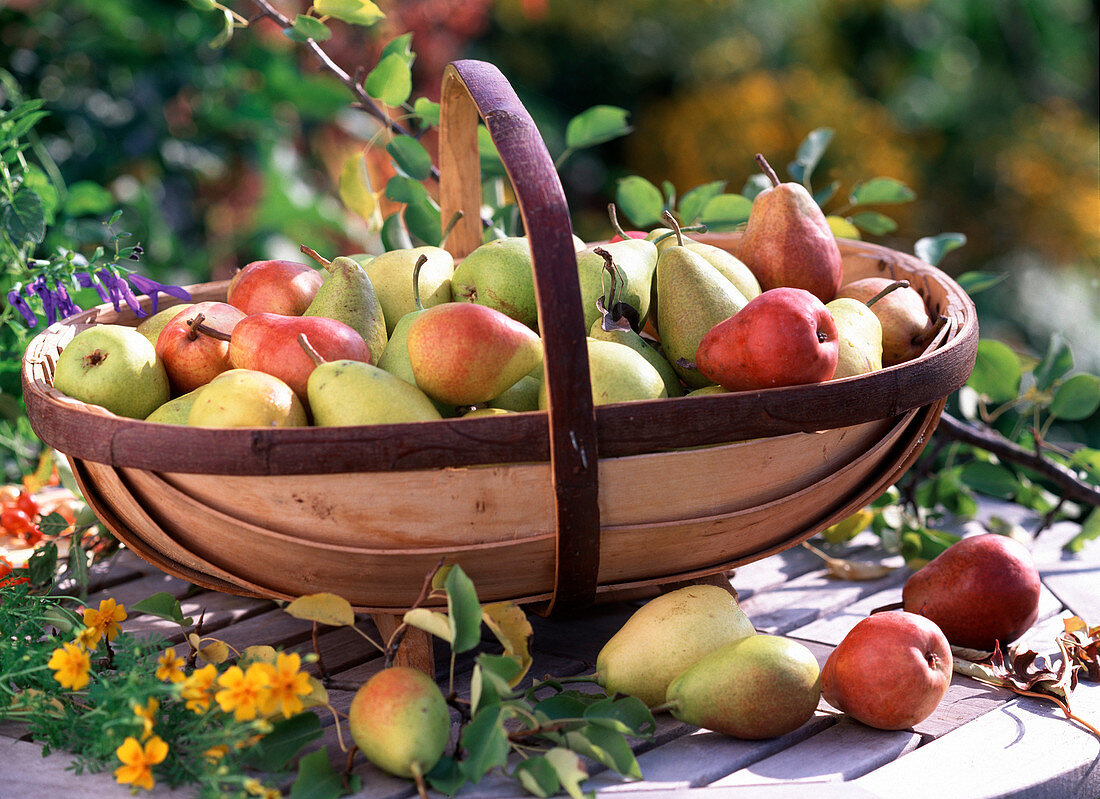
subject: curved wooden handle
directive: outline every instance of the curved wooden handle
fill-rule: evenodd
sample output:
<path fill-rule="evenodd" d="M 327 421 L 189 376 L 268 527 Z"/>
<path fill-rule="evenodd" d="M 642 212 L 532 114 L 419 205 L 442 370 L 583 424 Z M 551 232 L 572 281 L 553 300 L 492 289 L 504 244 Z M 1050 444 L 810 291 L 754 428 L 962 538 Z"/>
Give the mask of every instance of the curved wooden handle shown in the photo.
<path fill-rule="evenodd" d="M 566 611 L 590 605 L 596 594 L 599 559 L 598 457 L 595 415 L 591 394 L 585 330 L 575 250 L 568 207 L 557 172 L 534 122 L 499 69 L 485 62 L 466 60 L 451 63 L 444 72 L 441 97 L 440 142 L 440 205 L 444 221 L 460 210 L 465 214 L 448 238 L 447 248 L 456 258 L 466 255 L 481 243 L 481 180 L 476 134 L 479 114 L 491 135 L 515 192 L 532 253 L 549 403 L 550 456 L 556 505 L 557 551 L 554 596 L 540 612 Z"/>

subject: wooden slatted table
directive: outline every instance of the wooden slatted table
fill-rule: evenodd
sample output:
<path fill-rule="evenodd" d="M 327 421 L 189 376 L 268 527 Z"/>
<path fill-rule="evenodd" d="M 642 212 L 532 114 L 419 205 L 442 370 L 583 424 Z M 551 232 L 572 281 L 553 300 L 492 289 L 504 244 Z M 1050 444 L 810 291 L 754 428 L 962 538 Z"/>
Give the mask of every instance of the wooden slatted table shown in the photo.
<path fill-rule="evenodd" d="M 770 741 L 740 741 L 695 728 L 662 714 L 654 738 L 635 746 L 644 781 L 628 782 L 592 763 L 586 788 L 610 799 L 628 792 L 638 799 L 706 799 L 727 795 L 771 797 L 1025 797 L 1041 799 L 1097 799 L 1100 795 L 1100 739 L 1066 721 L 1050 702 L 1021 697 L 956 674 L 947 695 L 933 716 L 909 730 L 885 732 L 861 725 L 821 704 L 815 716 L 797 731 Z M 739 569 L 731 578 L 757 630 L 799 639 L 823 661 L 851 627 L 875 607 L 898 601 L 908 570 L 901 568 L 874 582 L 843 582 L 828 577 L 818 556 L 800 547 Z M 273 603 L 202 591 L 157 571 L 127 552 L 96 568 L 97 598 L 112 597 L 127 606 L 160 590 L 181 598 L 185 615 L 205 614 L 203 631 L 237 648 L 262 644 L 311 652 L 311 624 L 290 618 Z M 1032 546 L 1045 582 L 1039 620 L 1023 641 L 1040 652 L 1052 652 L 1063 616 L 1075 614 L 1094 624 L 1100 620 L 1100 543 L 1094 542 L 1078 555 L 1068 556 L 1061 547 L 1079 528 L 1062 522 L 1043 532 Z M 0 799 L 52 797 L 111 799 L 131 796 L 106 773 L 77 776 L 65 770 L 71 759 L 61 752 L 45 757 L 19 724 L 0 724 Z M 598 650 L 638 606 L 637 600 L 603 605 L 571 621 L 533 618 L 534 675 L 566 676 L 591 673 Z M 340 684 L 357 685 L 381 668 L 381 659 L 361 638 L 346 629 L 323 628 L 318 641 L 325 666 Z M 355 771 L 364 782 L 355 799 L 404 799 L 415 794 L 412 783 L 387 776 L 358 756 Z M 478 785 L 465 787 L 458 796 L 481 799 L 527 796 L 516 783 L 492 773 Z M 1075 713 L 1096 722 L 1100 719 L 1100 684 L 1081 683 L 1072 696 Z M 176 644 L 183 640 L 177 626 L 140 614 L 124 623 L 130 631 L 160 631 Z M 1016 506 L 986 501 L 981 513 L 1035 524 Z M 322 714 L 326 735 L 312 747 L 326 745 L 338 768 L 343 760 L 331 719 Z M 458 690 L 468 689 L 472 660 L 459 659 Z M 346 712 L 353 692 L 329 690 L 334 707 Z M 157 787 L 150 797 L 187 797 L 192 792 Z M 878 551 L 869 546 L 860 553 L 869 558 Z"/>

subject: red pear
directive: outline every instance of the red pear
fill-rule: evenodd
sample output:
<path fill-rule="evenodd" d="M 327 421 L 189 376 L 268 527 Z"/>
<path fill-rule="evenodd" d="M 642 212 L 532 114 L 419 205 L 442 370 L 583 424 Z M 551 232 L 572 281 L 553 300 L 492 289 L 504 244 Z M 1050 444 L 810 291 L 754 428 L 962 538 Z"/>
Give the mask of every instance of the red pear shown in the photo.
<path fill-rule="evenodd" d="M 988 533 L 964 538 L 951 546 L 910 577 L 903 588 L 903 605 L 905 610 L 923 615 L 936 623 L 953 645 L 991 651 L 998 640 L 1003 648 L 1031 627 L 1037 618 L 1040 593 L 1040 578 L 1029 550 L 1020 542 L 1003 535 Z"/>
<path fill-rule="evenodd" d="M 952 655 L 948 640 L 934 622 L 922 616 L 902 611 L 888 611 L 874 614 L 858 622 L 829 656 L 821 674 L 822 697 L 833 706 L 865 724 L 879 729 L 896 730 L 909 728 L 931 715 L 947 691 L 952 676 Z"/>
<path fill-rule="evenodd" d="M 229 358 L 229 345 L 227 341 L 199 332 L 199 326 L 204 325 L 225 334 L 231 334 L 237 323 L 246 315 L 236 307 L 222 302 L 208 301 L 198 303 L 181 310 L 161 331 L 156 341 L 156 351 L 164 364 L 174 396 L 185 394 L 207 383 L 219 374 L 232 368 Z"/>
<path fill-rule="evenodd" d="M 314 298 L 324 281 L 322 273 L 306 264 L 283 260 L 266 260 L 251 262 L 235 274 L 230 281 L 227 292 L 227 302 L 249 315 L 264 312 L 298 316 L 303 314 Z"/>
<path fill-rule="evenodd" d="M 298 340 L 298 335 L 304 333 L 315 350 L 326 361 L 353 360 L 371 363 L 370 349 L 362 336 L 347 324 L 324 317 L 287 316 L 271 313 L 258 313 L 246 317 L 238 323 L 233 332 L 229 346 L 229 356 L 233 367 L 261 371 L 279 378 L 289 385 L 305 404 L 307 400 L 307 380 L 317 365 L 303 349 Z"/>
<path fill-rule="evenodd" d="M 764 292 L 751 300 L 736 314 L 711 328 L 703 337 L 696 354 L 696 366 L 703 376 L 729 390 L 749 390 L 821 382 L 832 379 L 838 359 L 838 334 L 835 321 L 823 303 L 809 291 L 797 288 L 776 288 Z"/>

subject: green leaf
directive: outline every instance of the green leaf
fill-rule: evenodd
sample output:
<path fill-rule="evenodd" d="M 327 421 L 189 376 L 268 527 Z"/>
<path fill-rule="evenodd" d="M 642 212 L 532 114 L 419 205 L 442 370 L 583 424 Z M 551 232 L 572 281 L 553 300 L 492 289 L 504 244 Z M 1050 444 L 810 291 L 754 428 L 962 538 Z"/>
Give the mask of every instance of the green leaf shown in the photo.
<path fill-rule="evenodd" d="M 884 235 L 892 232 L 897 229 L 897 225 L 894 220 L 880 213 L 871 211 L 865 211 L 853 215 L 849 218 L 851 222 L 861 229 L 873 235 Z"/>
<path fill-rule="evenodd" d="M 406 33 L 395 37 L 386 44 L 379 56 L 380 60 L 392 54 L 400 55 L 411 67 L 415 59 L 415 55 L 411 49 L 412 33 Z"/>
<path fill-rule="evenodd" d="M 1008 277 L 1007 273 L 996 273 L 981 271 L 967 271 L 956 277 L 956 281 L 968 294 L 973 295 L 989 289 L 1004 281 Z M 917 250 L 917 255 L 927 262 L 935 264 L 924 257 Z M 947 235 L 963 235 L 961 234 L 943 234 Z"/>
<path fill-rule="evenodd" d="M 321 592 L 314 594 L 301 596 L 285 606 L 284 611 L 295 618 L 332 626 L 355 626 L 355 615 L 351 605 L 346 599 L 335 594 L 326 592 Z"/>
<path fill-rule="evenodd" d="M 367 76 L 364 82 L 364 88 L 369 96 L 389 106 L 400 106 L 409 98 L 412 88 L 412 79 L 410 66 L 403 56 L 397 53 L 391 53 L 380 60 Z"/>
<path fill-rule="evenodd" d="M 1100 407 L 1100 376 L 1082 373 L 1073 376 L 1064 381 L 1055 391 L 1050 408 L 1051 415 L 1065 420 L 1076 421 L 1088 418 Z"/>
<path fill-rule="evenodd" d="M 403 176 L 394 176 L 388 180 L 385 189 L 385 194 L 387 198 L 399 203 L 412 204 L 419 203 L 430 196 L 423 184 L 413 179 Z"/>
<path fill-rule="evenodd" d="M 661 187 L 665 202 L 665 207 L 670 209 L 675 207 L 677 194 L 674 184 L 670 181 L 664 180 Z"/>
<path fill-rule="evenodd" d="M 1096 540 L 1100 537 L 1100 508 L 1094 508 L 1084 522 L 1081 531 L 1066 543 L 1063 548 L 1067 551 L 1073 553 L 1081 552 L 1084 548 L 1086 542 Z"/>
<path fill-rule="evenodd" d="M 331 31 L 325 24 L 315 17 L 298 14 L 290 28 L 284 29 L 284 34 L 289 38 L 298 42 L 304 42 L 311 39 L 317 42 L 324 42 L 331 38 Z"/>
<path fill-rule="evenodd" d="M 1065 375 L 1072 369 L 1074 361 L 1071 348 L 1063 336 L 1056 332 L 1050 340 L 1046 354 L 1033 370 L 1036 388 L 1040 391 L 1045 391 L 1052 387 L 1056 381 Z"/>
<path fill-rule="evenodd" d="M 535 713 L 540 713 L 552 720 L 572 718 L 583 718 L 585 711 L 590 703 L 587 703 L 571 693 L 558 693 L 538 702 L 534 707 Z"/>
<path fill-rule="evenodd" d="M 52 584 L 56 573 L 58 557 L 58 550 L 55 543 L 51 542 L 36 549 L 27 562 L 28 578 L 33 586 L 44 586 Z"/>
<path fill-rule="evenodd" d="M 50 115 L 45 111 L 33 111 L 22 116 L 10 124 L 10 127 L 4 131 L 5 138 L 13 141 L 22 138 L 42 119 Z"/>
<path fill-rule="evenodd" d="M 735 194 L 722 194 L 709 199 L 704 207 L 700 217 L 702 222 L 707 225 L 708 229 L 719 231 L 724 230 L 730 230 L 747 221 L 752 207 L 752 201 L 743 195 Z"/>
<path fill-rule="evenodd" d="M 621 733 L 599 726 L 587 726 L 577 731 L 567 732 L 565 736 L 566 744 L 578 754 L 594 759 L 626 777 L 641 780 L 642 775 L 636 759 L 629 744 Z"/>
<path fill-rule="evenodd" d="M 302 757 L 298 765 L 298 776 L 291 789 L 288 799 L 337 799 L 343 794 L 342 775 L 333 770 L 326 748 L 318 750 Z"/>
<path fill-rule="evenodd" d="M 964 245 L 967 240 L 965 235 L 961 233 L 948 232 L 934 236 L 921 238 L 915 243 L 914 251 L 918 258 L 934 266 L 938 265 L 947 253 Z M 994 281 L 993 285 L 1000 280 Z M 971 290 L 964 286 L 967 291 Z"/>
<path fill-rule="evenodd" d="M 876 177 L 858 184 L 854 187 L 850 195 L 849 202 L 853 205 L 886 204 L 896 204 L 912 201 L 916 196 L 915 192 L 903 183 L 893 178 L 885 177 Z"/>
<path fill-rule="evenodd" d="M 444 755 L 424 777 L 432 788 L 449 796 L 454 795 L 468 780 L 453 757 Z"/>
<path fill-rule="evenodd" d="M 1100 450 L 1090 448 L 1086 447 L 1082 447 L 1073 453 L 1070 463 L 1074 468 L 1081 469 L 1091 474 L 1096 482 L 1100 483 Z"/>
<path fill-rule="evenodd" d="M 493 705 L 476 714 L 465 727 L 461 736 L 461 745 L 466 751 L 466 757 L 458 764 L 466 778 L 476 783 L 493 767 L 502 767 L 506 764 L 510 747 L 504 723 L 506 716 L 503 705 Z"/>
<path fill-rule="evenodd" d="M 631 696 L 609 697 L 593 704 L 584 712 L 584 718 L 592 724 L 637 737 L 648 737 L 655 731 L 656 725 L 653 715 L 643 701 Z"/>
<path fill-rule="evenodd" d="M 115 203 L 113 194 L 106 188 L 92 181 L 80 181 L 69 186 L 64 205 L 64 213 L 69 216 L 98 215 L 105 214 Z"/>
<path fill-rule="evenodd" d="M 385 251 L 391 251 L 412 248 L 412 242 L 400 213 L 393 213 L 385 218 L 380 235 Z"/>
<path fill-rule="evenodd" d="M 440 104 L 436 102 L 431 101 L 424 97 L 418 97 L 413 103 L 414 112 L 425 122 L 431 126 L 438 127 L 440 120 Z"/>
<path fill-rule="evenodd" d="M 82 533 L 76 532 L 72 537 L 67 555 L 70 573 L 75 584 L 77 593 L 82 597 L 86 597 L 89 579 L 88 566 L 88 553 L 82 542 Z"/>
<path fill-rule="evenodd" d="M 444 586 L 448 602 L 448 613 L 452 634 L 452 647 L 455 653 L 461 653 L 476 647 L 480 640 L 482 613 L 481 606 L 473 583 L 460 566 L 455 565 L 447 575 Z"/>
<path fill-rule="evenodd" d="M 189 4 L 196 10 L 205 12 L 215 10 L 217 7 L 215 0 L 188 0 Z"/>
<path fill-rule="evenodd" d="M 538 755 L 522 761 L 517 765 L 512 775 L 530 793 L 536 796 L 545 798 L 553 795 L 559 791 L 561 786 L 555 768 L 544 756 Z"/>
<path fill-rule="evenodd" d="M 590 147 L 624 136 L 632 130 L 627 121 L 629 112 L 621 108 L 608 105 L 599 105 L 589 108 L 571 119 L 567 124 L 565 136 L 566 145 L 569 149 L 574 150 Z"/>
<path fill-rule="evenodd" d="M 840 187 L 840 181 L 834 180 L 823 188 L 813 193 L 813 199 L 821 208 L 833 198 Z"/>
<path fill-rule="evenodd" d="M 179 600 L 166 592 L 158 592 L 129 606 L 130 613 L 143 613 L 173 622 L 181 626 L 186 625 Z"/>
<path fill-rule="evenodd" d="M 348 209 L 366 220 L 370 220 L 378 207 L 373 193 L 364 153 L 357 153 L 348 158 L 345 162 L 341 170 L 338 181 L 338 192 L 341 200 Z"/>
<path fill-rule="evenodd" d="M 516 662 L 518 671 L 509 681 L 512 687 L 518 684 L 526 674 L 532 662 L 529 646 L 529 642 L 533 632 L 531 625 L 522 609 L 513 602 L 506 601 L 486 604 L 482 606 L 482 620 L 491 631 L 504 648 L 504 654 Z"/>
<path fill-rule="evenodd" d="M 989 339 L 979 340 L 975 368 L 966 383 L 980 393 L 987 401 L 998 404 L 1016 399 L 1019 391 L 1022 374 L 1020 361 L 1016 353 L 1004 343 Z"/>
<path fill-rule="evenodd" d="M 688 225 L 695 224 L 699 219 L 706 204 L 713 198 L 721 194 L 725 188 L 728 182 L 719 180 L 697 186 L 684 194 L 680 201 L 679 210 L 679 220 L 682 225 Z"/>
<path fill-rule="evenodd" d="M 649 227 L 660 223 L 662 214 L 665 209 L 663 196 L 660 190 L 648 180 L 639 176 L 630 176 L 619 180 L 616 191 L 616 205 L 620 213 L 626 215 L 637 227 Z"/>
<path fill-rule="evenodd" d="M 45 534 L 54 536 L 59 535 L 69 528 L 69 522 L 59 513 L 54 511 L 39 520 L 38 526 L 41 532 Z"/>
<path fill-rule="evenodd" d="M 56 213 L 60 206 L 60 197 L 57 189 L 45 171 L 33 164 L 28 164 L 23 173 L 23 186 L 37 194 L 43 204 L 47 226 L 52 225 Z"/>
<path fill-rule="evenodd" d="M 752 200 L 763 191 L 771 187 L 770 179 L 766 175 L 759 173 L 755 173 L 748 176 L 740 194 L 750 200 Z"/>
<path fill-rule="evenodd" d="M 265 772 L 276 772 L 284 768 L 306 744 L 321 737 L 323 733 L 321 722 L 317 715 L 311 712 L 303 712 L 286 719 L 281 719 L 275 722 L 271 731 L 265 735 L 248 750 L 248 764 Z"/>
<path fill-rule="evenodd" d="M 935 557 L 953 544 L 961 540 L 961 536 L 939 530 L 933 530 L 926 528 L 915 530 L 906 530 L 901 536 L 901 554 L 907 563 L 918 568 Z"/>
<path fill-rule="evenodd" d="M 788 165 L 788 172 L 795 181 L 801 183 L 808 189 L 810 188 L 812 173 L 816 168 L 833 138 L 833 130 L 828 128 L 819 128 L 810 132 L 804 140 L 799 145 L 794 162 Z"/>
<path fill-rule="evenodd" d="M 222 20 L 222 27 L 218 34 L 210 41 L 209 46 L 213 49 L 217 49 L 225 46 L 232 38 L 236 28 L 236 21 L 230 8 L 221 8 Z M 290 38 L 293 38 L 289 29 L 284 29 L 282 32 Z"/>
<path fill-rule="evenodd" d="M 488 129 L 483 125 L 478 125 L 477 137 L 480 167 L 483 177 L 501 177 L 507 174 L 499 156 L 499 153 Z"/>
<path fill-rule="evenodd" d="M 1014 473 L 1001 464 L 982 461 L 973 461 L 964 465 L 960 474 L 961 482 L 974 490 L 986 495 L 1008 499 L 1013 498 L 1020 489 L 1020 482 Z"/>
<path fill-rule="evenodd" d="M 432 162 L 430 155 L 420 142 L 410 136 L 404 135 L 398 135 L 385 147 L 396 165 L 404 174 L 413 179 L 420 181 L 426 180 L 431 174 Z"/>
<path fill-rule="evenodd" d="M 580 786 L 587 778 L 588 774 L 580 757 L 574 752 L 562 747 L 554 747 L 546 753 L 545 758 L 553 768 L 562 787 L 575 799 L 586 799 L 586 797 L 596 795 L 594 790 L 588 795 L 581 791 Z"/>
<path fill-rule="evenodd" d="M 38 194 L 25 188 L 16 192 L 10 203 L 5 203 L 0 214 L 0 227 L 17 247 L 22 247 L 24 243 L 29 242 L 37 244 L 42 242 L 45 237 L 46 228 L 44 204 Z"/>
<path fill-rule="evenodd" d="M 313 6 L 317 13 L 326 16 L 330 16 L 350 24 L 366 26 L 371 26 L 386 16 L 377 5 L 369 0 L 314 0 Z"/>
<path fill-rule="evenodd" d="M 442 222 L 439 208 L 429 196 L 425 195 L 422 199 L 417 202 L 408 204 L 401 215 L 409 232 L 425 244 L 433 246 L 439 246 L 442 239 Z"/>

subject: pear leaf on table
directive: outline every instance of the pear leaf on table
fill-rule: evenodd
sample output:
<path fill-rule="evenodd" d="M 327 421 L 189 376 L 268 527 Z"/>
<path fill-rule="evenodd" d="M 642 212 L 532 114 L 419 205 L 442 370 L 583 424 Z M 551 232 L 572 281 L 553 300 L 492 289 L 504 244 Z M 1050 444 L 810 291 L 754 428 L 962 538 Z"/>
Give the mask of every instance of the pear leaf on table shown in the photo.
<path fill-rule="evenodd" d="M 355 622 L 354 612 L 349 602 L 345 599 L 335 594 L 323 592 L 318 594 L 305 595 L 294 600 L 284 608 L 285 612 L 296 618 L 333 626 L 353 626 Z"/>
<path fill-rule="evenodd" d="M 1063 645 L 1063 651 L 1083 670 L 1084 678 L 1094 682 L 1100 682 L 1100 625 L 1090 626 L 1080 617 L 1072 616 L 1063 620 L 1064 630 L 1059 636 L 1059 640 Z"/>
<path fill-rule="evenodd" d="M 622 734 L 603 727 L 591 725 L 565 734 L 566 743 L 573 751 L 597 761 L 610 768 L 625 777 L 638 780 L 642 779 L 642 774 L 631 747 Z"/>
<path fill-rule="evenodd" d="M 511 775 L 530 793 L 544 799 L 557 793 L 561 786 L 554 766 L 542 754 L 522 760 L 516 767 Z"/>
<path fill-rule="evenodd" d="M 502 767 L 506 764 L 510 748 L 508 733 L 504 725 L 507 715 L 504 705 L 489 705 L 477 713 L 463 730 L 461 737 L 462 748 L 466 751 L 466 755 L 459 763 L 459 767 L 467 778 L 476 783 L 493 767 Z"/>
<path fill-rule="evenodd" d="M 552 766 L 561 785 L 573 799 L 585 799 L 596 794 L 594 790 L 588 795 L 582 791 L 580 785 L 588 778 L 588 773 L 580 756 L 576 753 L 563 747 L 554 747 L 546 753 L 545 758 Z"/>
<path fill-rule="evenodd" d="M 496 602 L 482 606 L 482 620 L 491 631 L 504 648 L 505 655 L 515 659 L 521 668 L 510 682 L 510 687 L 515 687 L 527 673 L 532 663 L 529 642 L 533 632 L 532 626 L 521 608 L 512 602 Z"/>

